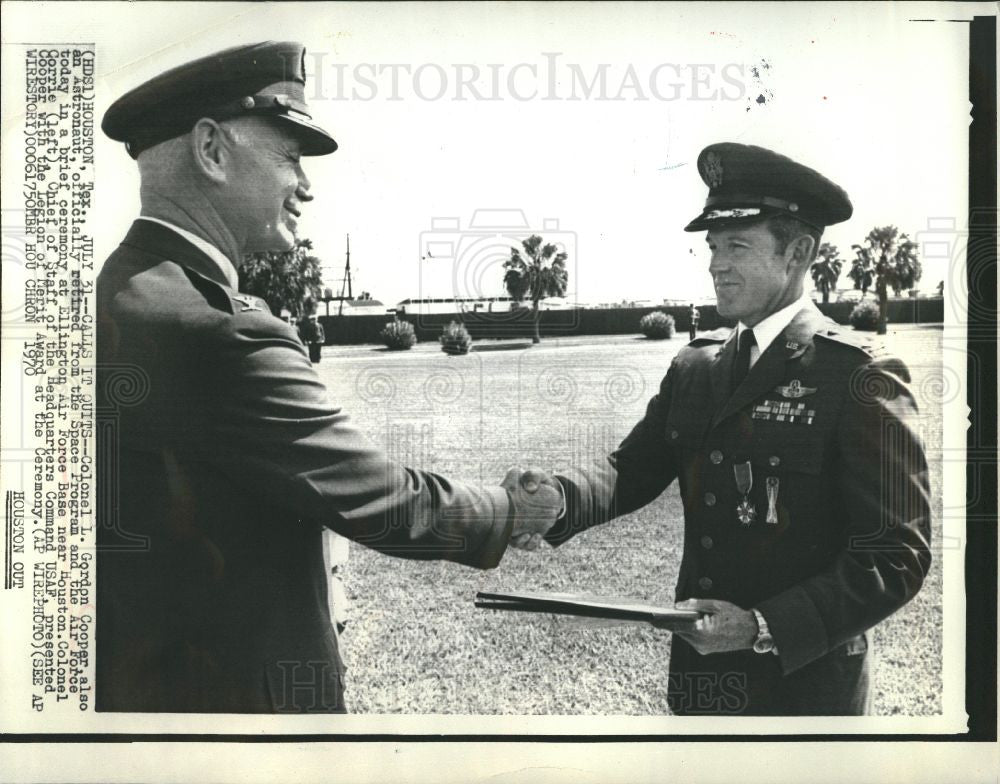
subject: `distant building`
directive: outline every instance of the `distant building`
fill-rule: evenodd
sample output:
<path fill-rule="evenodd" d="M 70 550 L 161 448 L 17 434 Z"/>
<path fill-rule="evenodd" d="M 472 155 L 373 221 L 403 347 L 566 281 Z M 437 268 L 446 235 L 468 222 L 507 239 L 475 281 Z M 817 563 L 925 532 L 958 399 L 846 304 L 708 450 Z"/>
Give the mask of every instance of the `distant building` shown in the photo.
<path fill-rule="evenodd" d="M 384 315 L 387 311 L 385 304 L 378 300 L 372 298 L 369 292 L 363 292 L 356 298 L 347 298 L 341 299 L 333 295 L 331 289 L 327 289 L 323 300 L 326 305 L 326 315 L 330 316 L 335 315 L 353 316 L 368 315 Z"/>
<path fill-rule="evenodd" d="M 501 297 L 446 297 L 424 298 L 407 298 L 398 303 L 396 307 L 398 313 L 403 314 L 422 315 L 460 313 L 478 313 L 507 312 L 523 308 L 531 308 L 531 302 L 526 300 L 519 302 L 508 296 Z M 539 310 L 559 310 L 572 309 L 577 306 L 560 297 L 543 298 L 539 303 Z"/>
<path fill-rule="evenodd" d="M 507 312 L 515 308 L 517 303 L 510 297 L 477 298 L 473 297 L 435 297 L 431 298 L 408 298 L 397 303 L 396 310 L 401 314 L 424 315 L 470 312 Z"/>
<path fill-rule="evenodd" d="M 370 298 L 364 299 L 343 300 L 343 304 L 342 315 L 347 316 L 372 315 L 382 315 L 386 313 L 387 309 L 386 305 L 380 301 Z M 336 312 L 341 313 L 340 307 L 340 303 L 337 302 L 332 305 L 331 312 L 336 308 Z"/>

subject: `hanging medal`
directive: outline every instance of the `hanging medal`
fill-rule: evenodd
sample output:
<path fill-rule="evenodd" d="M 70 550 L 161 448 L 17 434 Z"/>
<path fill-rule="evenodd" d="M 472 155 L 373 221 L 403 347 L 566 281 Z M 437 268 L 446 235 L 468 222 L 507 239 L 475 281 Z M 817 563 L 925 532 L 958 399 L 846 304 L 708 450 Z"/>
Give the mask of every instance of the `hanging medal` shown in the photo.
<path fill-rule="evenodd" d="M 779 484 L 779 478 L 775 476 L 770 476 L 766 478 L 766 489 L 768 501 L 768 509 L 766 522 L 773 525 L 778 523 L 777 507 L 777 503 Z"/>
<path fill-rule="evenodd" d="M 748 527 L 756 520 L 756 510 L 748 497 L 753 485 L 752 470 L 750 460 L 745 463 L 734 463 L 734 474 L 738 491 L 743 495 L 742 499 L 737 507 L 737 517 L 742 526 Z"/>

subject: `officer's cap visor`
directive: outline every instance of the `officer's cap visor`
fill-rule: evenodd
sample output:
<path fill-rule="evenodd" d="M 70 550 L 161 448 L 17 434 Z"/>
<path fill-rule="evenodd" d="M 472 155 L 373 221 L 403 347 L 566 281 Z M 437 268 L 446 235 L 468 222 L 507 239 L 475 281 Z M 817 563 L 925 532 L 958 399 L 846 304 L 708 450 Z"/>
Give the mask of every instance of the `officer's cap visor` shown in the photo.
<path fill-rule="evenodd" d="M 703 231 L 737 225 L 746 225 L 753 224 L 779 214 L 788 214 L 781 210 L 763 206 L 761 207 L 725 209 L 714 208 L 706 208 L 701 214 L 686 225 L 684 230 L 688 232 Z"/>
<path fill-rule="evenodd" d="M 328 132 L 304 117 L 292 113 L 272 115 L 274 119 L 283 123 L 287 123 L 291 125 L 289 129 L 300 141 L 302 155 L 309 156 L 318 156 L 325 155 L 335 152 L 338 148 L 338 144 Z"/>

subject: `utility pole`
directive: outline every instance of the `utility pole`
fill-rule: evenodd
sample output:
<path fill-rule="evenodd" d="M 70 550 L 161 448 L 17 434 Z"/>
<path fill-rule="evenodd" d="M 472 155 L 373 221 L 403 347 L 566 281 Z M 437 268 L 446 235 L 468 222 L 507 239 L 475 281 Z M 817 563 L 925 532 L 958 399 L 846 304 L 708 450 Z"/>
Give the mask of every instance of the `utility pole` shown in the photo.
<path fill-rule="evenodd" d="M 344 288 L 346 287 L 348 299 L 353 299 L 351 278 L 350 261 L 350 247 L 349 234 L 347 234 L 346 256 L 345 275 L 344 281 L 342 285 L 341 294 L 339 298 L 339 306 L 338 315 L 342 315 L 344 296 Z"/>

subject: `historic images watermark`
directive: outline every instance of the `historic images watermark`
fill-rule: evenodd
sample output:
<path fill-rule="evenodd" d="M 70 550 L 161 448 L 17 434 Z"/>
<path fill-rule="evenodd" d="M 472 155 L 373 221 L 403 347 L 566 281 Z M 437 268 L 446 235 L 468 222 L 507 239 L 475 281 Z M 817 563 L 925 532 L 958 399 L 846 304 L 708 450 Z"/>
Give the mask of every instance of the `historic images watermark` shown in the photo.
<path fill-rule="evenodd" d="M 754 88 L 767 64 L 661 62 L 656 64 L 616 63 L 583 64 L 567 60 L 563 52 L 541 52 L 536 60 L 511 63 L 373 63 L 337 63 L 328 51 L 306 53 L 306 67 L 310 75 L 310 101 L 328 100 L 341 101 L 408 100 L 431 101 L 661 101 L 742 101 L 752 92 L 765 94 Z"/>

